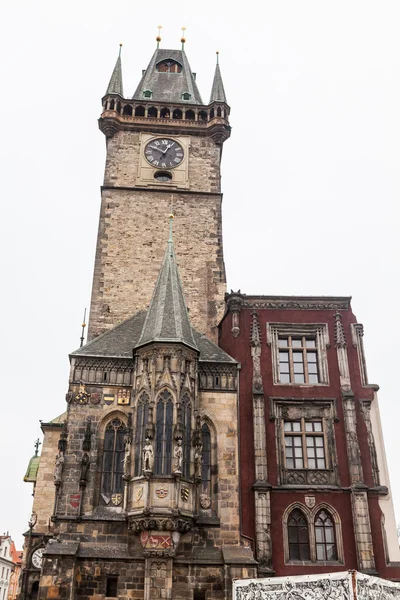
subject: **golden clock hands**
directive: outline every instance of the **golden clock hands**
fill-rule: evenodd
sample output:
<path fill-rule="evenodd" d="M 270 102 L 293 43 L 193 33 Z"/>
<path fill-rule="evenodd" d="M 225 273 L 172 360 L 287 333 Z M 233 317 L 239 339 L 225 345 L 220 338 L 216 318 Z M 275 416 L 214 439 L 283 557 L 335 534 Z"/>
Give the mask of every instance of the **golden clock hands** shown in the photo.
<path fill-rule="evenodd" d="M 155 146 L 150 146 L 152 145 L 148 146 L 153 149 L 157 150 L 161 152 L 163 152 L 163 151 L 162 149 Z"/>

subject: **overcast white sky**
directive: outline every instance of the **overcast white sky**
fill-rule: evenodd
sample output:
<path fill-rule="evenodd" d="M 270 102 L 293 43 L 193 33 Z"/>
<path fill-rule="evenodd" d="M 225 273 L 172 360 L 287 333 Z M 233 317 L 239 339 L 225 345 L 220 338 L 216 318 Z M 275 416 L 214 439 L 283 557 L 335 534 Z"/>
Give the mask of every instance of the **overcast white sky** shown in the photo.
<path fill-rule="evenodd" d="M 224 247 L 229 287 L 250 294 L 353 295 L 353 309 L 364 328 L 370 382 L 381 385 L 380 403 L 397 516 L 400 521 L 400 500 L 398 362 L 399 239 L 400 89 L 400 3 L 396 0 L 285 0 L 196 2 L 73 0 L 21 0 L 2 5 L 0 88 L 2 101 L 1 186 L 1 335 L 0 462 L 1 466 L 0 533 L 9 530 L 19 546 L 31 512 L 31 485 L 22 481 L 36 438 L 41 435 L 39 419 L 48 421 L 64 411 L 68 377 L 68 353 L 78 347 L 83 309 L 89 305 L 106 143 L 97 126 L 103 96 L 117 56 L 119 42 L 123 42 L 124 95 L 131 96 L 154 50 L 158 24 L 162 24 L 162 47 L 179 49 L 182 25 L 186 26 L 186 50 L 204 101 L 208 101 L 215 64 L 215 50 L 220 50 L 220 63 L 231 113 L 232 138 L 225 144 L 222 169 L 224 198 Z"/>

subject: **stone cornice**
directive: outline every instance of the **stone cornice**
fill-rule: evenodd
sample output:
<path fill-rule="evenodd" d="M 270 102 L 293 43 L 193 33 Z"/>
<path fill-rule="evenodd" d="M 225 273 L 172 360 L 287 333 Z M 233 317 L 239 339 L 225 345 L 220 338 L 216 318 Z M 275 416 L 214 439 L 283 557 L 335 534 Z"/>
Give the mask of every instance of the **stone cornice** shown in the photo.
<path fill-rule="evenodd" d="M 350 307 L 351 297 L 321 296 L 250 296 L 240 293 L 231 292 L 230 294 L 226 294 L 225 299 L 229 308 L 231 297 L 235 302 L 239 301 L 242 308 L 251 309 L 310 310 L 348 310 Z"/>
<path fill-rule="evenodd" d="M 167 188 L 157 187 L 156 185 L 148 187 L 132 186 L 112 186 L 104 185 L 100 187 L 101 191 L 115 190 L 118 191 L 129 191 L 136 190 L 142 192 L 149 192 L 153 194 L 156 192 L 171 194 L 171 193 L 182 194 L 198 195 L 203 196 L 209 196 L 213 197 L 218 196 L 222 199 L 223 198 L 223 194 L 219 192 L 207 192 L 201 191 L 180 189 L 171 187 Z"/>

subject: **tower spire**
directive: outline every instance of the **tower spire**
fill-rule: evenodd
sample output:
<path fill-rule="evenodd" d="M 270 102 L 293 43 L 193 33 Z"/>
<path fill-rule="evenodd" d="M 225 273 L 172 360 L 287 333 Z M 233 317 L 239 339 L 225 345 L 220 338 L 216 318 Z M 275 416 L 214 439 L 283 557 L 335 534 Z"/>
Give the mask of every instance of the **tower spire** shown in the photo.
<path fill-rule="evenodd" d="M 182 343 L 197 350 L 197 346 L 195 342 L 183 291 L 182 285 L 176 261 L 173 243 L 172 230 L 173 213 L 169 214 L 169 238 L 163 262 L 153 294 L 137 347 L 153 342 L 175 342 Z"/>
<path fill-rule="evenodd" d="M 119 48 L 119 54 L 111 77 L 107 88 L 106 95 L 113 94 L 117 94 L 123 97 L 123 88 L 122 71 L 121 56 L 122 42 Z"/>
<path fill-rule="evenodd" d="M 227 103 L 226 97 L 225 93 L 221 74 L 219 64 L 219 53 L 217 50 L 216 54 L 217 58 L 216 66 L 213 83 L 211 93 L 210 99 L 210 103 L 217 101 L 218 102 L 222 102 Z"/>

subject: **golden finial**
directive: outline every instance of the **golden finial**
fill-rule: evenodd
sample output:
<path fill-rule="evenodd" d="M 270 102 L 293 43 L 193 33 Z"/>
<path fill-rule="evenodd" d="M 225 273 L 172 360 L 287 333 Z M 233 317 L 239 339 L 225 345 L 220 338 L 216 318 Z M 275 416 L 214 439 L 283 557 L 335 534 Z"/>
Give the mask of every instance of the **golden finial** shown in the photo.
<path fill-rule="evenodd" d="M 184 45 L 186 41 L 186 38 L 184 37 L 184 33 L 186 29 L 186 27 L 183 27 L 181 28 L 182 32 L 181 42 L 182 44 L 182 50 L 184 49 Z"/>
<path fill-rule="evenodd" d="M 161 40 L 161 34 L 160 36 L 161 32 L 162 26 L 158 26 L 158 31 L 159 29 L 158 36 L 156 38 L 157 44 L 157 48 L 159 48 L 159 44 Z"/>

